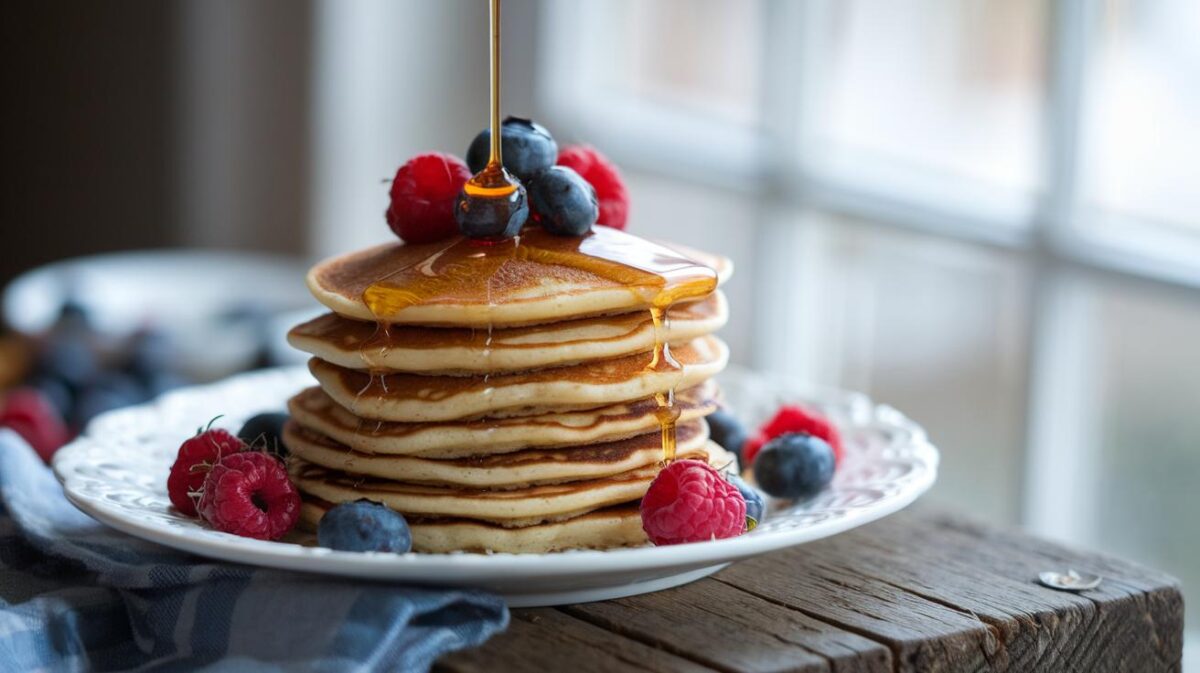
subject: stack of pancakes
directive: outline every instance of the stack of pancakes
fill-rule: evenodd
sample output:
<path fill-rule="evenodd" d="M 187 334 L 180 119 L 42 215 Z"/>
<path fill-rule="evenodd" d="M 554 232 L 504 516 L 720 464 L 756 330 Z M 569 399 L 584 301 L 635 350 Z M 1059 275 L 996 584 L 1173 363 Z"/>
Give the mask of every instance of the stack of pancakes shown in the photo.
<path fill-rule="evenodd" d="M 662 246 L 600 226 L 588 239 L 619 259 L 623 249 L 651 250 L 659 261 L 702 265 L 714 277 L 703 296 L 688 296 L 671 306 L 659 329 L 653 322 L 647 293 L 623 287 L 620 279 L 563 254 L 540 254 L 561 243 L 529 230 L 511 254 L 473 252 L 464 241 L 423 245 L 385 245 L 321 262 L 307 276 L 310 290 L 331 312 L 292 329 L 290 344 L 313 355 L 309 366 L 319 385 L 302 391 L 288 402 L 292 419 L 284 430 L 293 480 L 304 496 L 303 519 L 311 526 L 335 503 L 365 498 L 391 506 L 408 518 L 416 551 L 544 552 L 573 548 L 603 548 L 644 543 L 637 503 L 663 464 L 660 398 L 674 390 L 678 458 L 702 459 L 722 468 L 735 459 L 709 440 L 704 416 L 715 410 L 718 392 L 710 378 L 726 365 L 727 348 L 711 334 L 728 320 L 725 298 L 715 285 L 730 276 L 732 265 L 725 258 Z M 678 367 L 652 366 L 656 344 L 664 341 Z"/>

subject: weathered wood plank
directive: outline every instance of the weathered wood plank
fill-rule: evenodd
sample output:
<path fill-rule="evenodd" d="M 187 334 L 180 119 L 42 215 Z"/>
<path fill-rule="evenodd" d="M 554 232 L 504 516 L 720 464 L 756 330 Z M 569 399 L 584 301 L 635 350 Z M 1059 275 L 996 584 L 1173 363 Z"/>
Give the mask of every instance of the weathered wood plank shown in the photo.
<path fill-rule="evenodd" d="M 883 672 L 892 670 L 889 650 L 878 643 L 812 618 L 802 613 L 761 599 L 724 583 L 707 580 L 658 593 L 564 608 L 568 613 L 645 643 L 673 652 L 720 670 L 737 671 L 828 671 Z"/>
<path fill-rule="evenodd" d="M 976 551 L 972 566 L 1010 577 L 1024 578 L 1032 584 L 1038 571 L 1075 569 L 1099 574 L 1106 579 L 1097 589 L 1074 597 L 1087 599 L 1095 608 L 1095 625 L 1089 640 L 1078 636 L 1071 661 L 1085 670 L 1180 670 L 1182 653 L 1183 597 L 1177 580 L 1164 573 L 1106 555 L 1077 550 L 1035 538 L 1017 530 L 983 526 L 960 518 L 928 513 L 920 519 L 926 523 L 921 533 L 928 536 L 935 530 L 938 543 L 951 549 L 968 545 Z M 1069 595 L 1035 585 L 1036 590 L 1058 597 Z"/>
<path fill-rule="evenodd" d="M 862 575 L 848 558 L 842 557 L 830 558 L 810 552 L 803 554 L 793 551 L 765 556 L 732 566 L 719 574 L 716 579 L 768 600 L 883 644 L 891 650 L 894 671 L 990 670 L 989 659 L 995 655 L 996 643 L 987 625 L 970 613 L 933 602 L 897 586 Z"/>
<path fill-rule="evenodd" d="M 553 609 L 514 610 L 508 630 L 478 648 L 453 654 L 439 661 L 434 670 L 457 673 L 497 673 L 501 671 L 525 671 L 545 673 L 569 670 L 573 673 L 623 673 L 629 671 L 678 671 L 686 673 L 711 673 L 712 669 L 645 645 Z"/>
<path fill-rule="evenodd" d="M 1178 670 L 1181 653 L 1182 600 L 1173 580 L 1162 574 L 1102 556 L 1073 551 L 1018 533 L 972 526 L 953 518 L 903 514 L 854 532 L 777 555 L 734 566 L 717 578 L 887 643 L 896 655 L 899 670 L 993 670 L 997 671 L 1118 670 Z M 1038 571 L 1069 568 L 1099 572 L 1108 578 L 1099 590 L 1082 595 L 1054 591 L 1034 583 Z M 953 621 L 935 613 L 915 611 L 894 592 L 901 592 L 976 620 L 982 628 L 954 629 Z M 780 577 L 791 572 L 795 578 L 793 596 L 782 595 Z M 835 595 L 838 582 L 853 590 L 846 605 Z"/>
<path fill-rule="evenodd" d="M 1177 671 L 1181 668 L 1183 603 L 1175 579 L 1125 561 L 1047 543 L 1017 531 L 987 527 L 942 514 L 920 511 L 897 515 L 845 535 L 738 563 L 707 580 L 660 593 L 551 610 L 515 611 L 511 629 L 474 652 L 456 654 L 440 664 L 452 671 L 562 670 L 563 661 L 580 670 L 867 671 Z M 1106 578 L 1097 590 L 1083 594 L 1060 593 L 1036 584 L 1036 574 L 1044 569 L 1096 571 Z"/>

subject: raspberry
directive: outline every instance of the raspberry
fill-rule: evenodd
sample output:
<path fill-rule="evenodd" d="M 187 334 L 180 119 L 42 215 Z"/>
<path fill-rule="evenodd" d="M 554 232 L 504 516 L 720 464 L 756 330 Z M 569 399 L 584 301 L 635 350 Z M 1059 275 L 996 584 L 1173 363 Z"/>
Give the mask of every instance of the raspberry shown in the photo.
<path fill-rule="evenodd" d="M 238 438 L 221 429 L 207 429 L 200 431 L 193 437 L 182 443 L 170 472 L 167 483 L 171 503 L 181 512 L 189 516 L 198 516 L 195 501 L 210 469 L 225 456 L 243 451 L 246 447 Z"/>
<path fill-rule="evenodd" d="M 833 450 L 835 464 L 840 462 L 843 452 L 843 447 L 840 436 L 835 426 L 822 416 L 796 405 L 786 405 L 781 407 L 771 419 L 761 427 L 759 431 L 746 442 L 743 451 L 746 466 L 752 464 L 756 455 L 765 443 L 786 433 L 807 433 L 825 440 Z"/>
<path fill-rule="evenodd" d="M 453 155 L 442 153 L 427 153 L 415 156 L 398 169 L 390 190 L 390 204 L 386 212 L 386 219 L 392 230 L 405 242 L 414 244 L 429 243 L 455 235 L 458 231 L 455 215 L 455 201 L 464 184 L 472 176 L 465 163 Z"/>
<path fill-rule="evenodd" d="M 54 453 L 70 440 L 70 434 L 60 414 L 43 394 L 31 388 L 22 388 L 13 391 L 8 395 L 0 412 L 0 427 L 10 428 L 23 438 L 38 454 L 44 461 L 49 462 Z"/>
<path fill-rule="evenodd" d="M 558 155 L 558 165 L 566 166 L 573 169 L 594 187 L 599 203 L 599 224 L 622 230 L 626 229 L 629 205 L 629 196 L 622 179 L 615 166 L 603 155 L 593 147 L 585 145 L 577 145 L 564 148 Z"/>
<path fill-rule="evenodd" d="M 198 510 L 203 519 L 219 530 L 236 535 L 263 540 L 276 540 L 288 532 L 298 519 L 300 511 L 300 498 L 283 465 L 277 458 L 265 453 L 249 451 L 226 456 L 206 475 Z"/>
<path fill-rule="evenodd" d="M 711 466 L 699 460 L 680 460 L 669 465 L 661 471 L 651 484 L 641 503 L 642 526 L 651 541 L 658 546 L 733 537 L 741 534 L 746 528 L 746 502 L 737 487 L 727 481 Z"/>

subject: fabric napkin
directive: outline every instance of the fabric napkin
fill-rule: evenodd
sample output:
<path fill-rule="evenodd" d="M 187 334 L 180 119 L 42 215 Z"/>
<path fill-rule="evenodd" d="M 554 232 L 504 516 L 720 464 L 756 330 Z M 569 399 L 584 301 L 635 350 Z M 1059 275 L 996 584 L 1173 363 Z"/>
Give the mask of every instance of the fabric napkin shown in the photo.
<path fill-rule="evenodd" d="M 11 431 L 0 429 L 0 671 L 196 671 L 425 671 L 444 653 L 480 644 L 507 626 L 509 614 L 501 598 L 475 591 L 430 589 L 341 580 L 210 561 L 133 538 L 103 526 L 68 503 L 57 480 L 27 444 Z"/>

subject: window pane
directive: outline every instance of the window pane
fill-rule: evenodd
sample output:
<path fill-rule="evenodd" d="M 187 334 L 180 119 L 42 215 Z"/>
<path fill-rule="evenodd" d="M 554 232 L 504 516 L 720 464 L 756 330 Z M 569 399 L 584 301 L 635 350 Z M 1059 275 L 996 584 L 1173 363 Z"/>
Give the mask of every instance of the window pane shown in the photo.
<path fill-rule="evenodd" d="M 779 222 L 796 230 L 796 235 L 772 243 L 778 259 L 753 259 L 764 285 L 754 288 L 755 309 L 770 312 L 755 322 L 767 328 L 755 334 L 757 365 L 776 374 L 828 386 L 865 392 L 877 401 L 894 406 L 921 423 L 943 453 L 937 482 L 929 496 L 931 502 L 995 521 L 1017 522 L 1023 454 L 1029 308 L 1028 268 L 1018 255 L 843 217 L 809 214 L 799 220 Z"/>
<path fill-rule="evenodd" d="M 1064 419 L 1081 427 L 1076 436 L 1086 440 L 1079 446 L 1043 445 L 1040 451 L 1074 455 L 1074 469 L 1084 476 L 1082 480 L 1058 473 L 1051 475 L 1052 481 L 1062 484 L 1072 511 L 1031 511 L 1030 515 L 1054 523 L 1066 518 L 1076 524 L 1055 534 L 1070 542 L 1160 568 L 1193 588 L 1200 580 L 1200 540 L 1195 514 L 1200 510 L 1200 492 L 1194 484 L 1200 469 L 1200 416 L 1196 414 L 1200 390 L 1200 359 L 1194 346 L 1200 339 L 1200 299 L 1193 294 L 1156 286 L 1101 281 L 1084 277 L 1054 320 L 1062 316 L 1081 323 L 1069 330 L 1084 337 L 1079 342 L 1062 344 L 1066 350 L 1049 362 L 1051 376 L 1079 376 L 1076 393 L 1087 402 L 1073 406 L 1076 417 Z M 1200 643 L 1195 626 L 1200 615 L 1195 602 L 1188 602 L 1185 620 L 1192 649 Z M 1072 358 L 1082 353 L 1079 366 L 1068 364 L 1065 371 L 1054 371 L 1055 364 Z M 1042 412 L 1067 410 L 1046 408 Z"/>
<path fill-rule="evenodd" d="M 702 114 L 751 125 L 758 121 L 763 23 L 763 3 L 759 0 L 747 2 L 729 2 L 725 0 L 621 0 L 607 5 L 608 39 L 604 41 L 604 86 L 658 102 L 691 109 Z"/>
<path fill-rule="evenodd" d="M 1200 4 L 1193 0 L 1106 0 L 1102 5 L 1088 88 L 1083 169 L 1084 194 L 1089 204 L 1117 214 L 1200 229 L 1200 99 Z"/>
<path fill-rule="evenodd" d="M 1034 0 L 914 0 L 899 3 L 876 0 L 845 0 L 826 3 L 819 19 L 829 40 L 816 60 L 822 84 L 814 112 L 821 160 L 835 163 L 856 159 L 875 172 L 879 163 L 895 162 L 910 170 L 918 168 L 942 181 L 963 178 L 1026 193 L 1038 188 L 1039 136 L 1042 95 L 1045 83 L 1047 3 Z"/>

